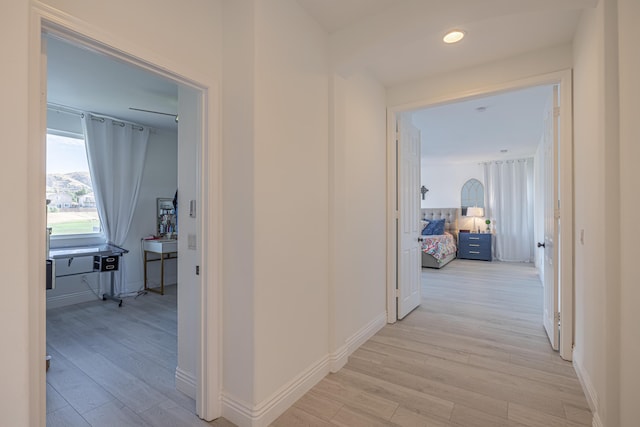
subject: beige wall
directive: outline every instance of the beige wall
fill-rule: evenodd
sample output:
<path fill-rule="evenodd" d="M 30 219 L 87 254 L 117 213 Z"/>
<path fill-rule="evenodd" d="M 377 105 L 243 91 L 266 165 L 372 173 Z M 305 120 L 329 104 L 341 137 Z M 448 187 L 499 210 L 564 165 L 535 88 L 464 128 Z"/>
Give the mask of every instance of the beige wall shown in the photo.
<path fill-rule="evenodd" d="M 620 412 L 621 426 L 636 426 L 640 417 L 640 406 L 637 401 L 640 394 L 640 312 L 637 307 L 640 300 L 640 289 L 638 275 L 634 227 L 637 223 L 637 216 L 640 211 L 640 198 L 638 192 L 637 168 L 640 161 L 640 127 L 638 127 L 638 114 L 640 110 L 640 84 L 638 78 L 640 74 L 640 58 L 636 43 L 640 38 L 640 3 L 635 0 L 618 0 L 620 85 L 620 170 L 621 256 L 621 298 L 620 317 L 621 321 L 620 376 L 621 380 L 620 391 Z"/>
<path fill-rule="evenodd" d="M 293 0 L 276 0 L 268 2 L 256 2 L 255 17 L 255 66 L 254 212 L 255 296 L 254 306 L 255 336 L 255 389 L 254 403 L 258 404 L 275 396 L 276 392 L 300 373 L 322 360 L 327 355 L 328 325 L 328 79 L 327 37 L 316 22 Z"/>
<path fill-rule="evenodd" d="M 384 319 L 386 309 L 386 114 L 384 89 L 378 82 L 365 74 L 352 74 L 347 79 L 335 74 L 332 78 L 333 112 L 331 163 L 330 169 L 332 188 L 330 200 L 332 228 L 331 264 L 332 270 L 330 286 L 333 305 L 330 319 L 332 330 L 331 353 L 349 346 L 351 338 L 375 319 Z"/>
<path fill-rule="evenodd" d="M 29 284 L 38 280 L 29 274 L 32 259 L 29 255 L 26 237 L 29 230 L 29 217 L 26 213 L 28 201 L 28 132 L 30 124 L 28 118 L 28 34 L 27 27 L 29 10 L 27 1 L 4 3 L 0 17 L 0 27 L 4 36 L 0 38 L 0 50 L 3 56 L 3 63 L 12 65 L 4 67 L 0 84 L 4 97 L 13 101 L 0 104 L 0 119 L 5 130 L 0 146 L 6 155 L 0 173 L 3 192 L 11 194 L 13 209 L 2 211 L 2 221 L 10 225 L 5 228 L 5 238 L 13 244 L 2 245 L 0 249 L 0 286 L 3 296 L 0 300 L 0 336 L 3 348 L 0 352 L 0 425 L 31 425 L 28 394 L 35 391 L 29 389 L 29 358 L 28 337 L 29 328 L 28 309 Z"/>
<path fill-rule="evenodd" d="M 602 8 L 584 11 L 574 42 L 574 169 L 575 212 L 574 227 L 576 232 L 575 251 L 575 316 L 576 320 L 574 362 L 587 388 L 592 393 L 595 406 L 601 406 L 600 400 L 604 397 L 605 380 L 603 367 L 605 362 L 605 350 L 602 344 L 605 339 L 605 289 L 603 285 L 605 279 L 601 243 L 609 230 L 599 226 L 605 214 L 604 173 L 604 111 L 603 48 L 604 26 Z M 584 244 L 580 242 L 580 234 L 584 230 Z"/>
<path fill-rule="evenodd" d="M 225 83 L 222 89 L 223 140 L 227 142 L 223 147 L 223 164 L 234 166 L 225 168 L 223 183 L 223 280 L 225 287 L 223 294 L 223 325 L 231 325 L 231 333 L 223 333 L 223 398 L 250 402 L 254 402 L 253 380 L 255 368 L 253 359 L 255 334 L 254 319 L 254 218 L 254 100 L 254 81 L 255 67 L 254 48 L 255 38 L 253 5 L 250 1 L 223 1 L 224 30 L 223 59 L 223 75 Z"/>

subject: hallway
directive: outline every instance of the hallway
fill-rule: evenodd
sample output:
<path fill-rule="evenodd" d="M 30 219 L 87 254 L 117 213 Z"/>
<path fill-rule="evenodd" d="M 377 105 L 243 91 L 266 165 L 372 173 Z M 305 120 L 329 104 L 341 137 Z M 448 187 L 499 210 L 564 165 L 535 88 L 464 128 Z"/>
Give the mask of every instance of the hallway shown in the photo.
<path fill-rule="evenodd" d="M 534 268 L 526 264 L 455 260 L 441 270 L 422 269 L 423 303 L 402 321 L 385 327 L 351 356 L 346 366 L 336 374 L 330 374 L 274 422 L 273 426 L 376 426 L 381 425 L 487 427 L 510 426 L 591 426 L 591 413 L 571 363 L 564 361 L 551 348 L 542 326 L 542 289 Z"/>

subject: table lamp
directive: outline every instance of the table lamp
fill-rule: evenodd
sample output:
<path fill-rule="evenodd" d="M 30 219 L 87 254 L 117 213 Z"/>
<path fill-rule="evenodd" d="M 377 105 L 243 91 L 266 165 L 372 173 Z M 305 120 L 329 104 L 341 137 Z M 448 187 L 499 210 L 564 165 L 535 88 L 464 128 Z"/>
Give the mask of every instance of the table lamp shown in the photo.
<path fill-rule="evenodd" d="M 479 230 L 476 225 L 476 218 L 480 217 L 484 217 L 484 209 L 479 207 L 468 207 L 467 210 L 466 216 L 469 217 L 473 217 L 474 219 L 474 232 L 479 232 Z"/>

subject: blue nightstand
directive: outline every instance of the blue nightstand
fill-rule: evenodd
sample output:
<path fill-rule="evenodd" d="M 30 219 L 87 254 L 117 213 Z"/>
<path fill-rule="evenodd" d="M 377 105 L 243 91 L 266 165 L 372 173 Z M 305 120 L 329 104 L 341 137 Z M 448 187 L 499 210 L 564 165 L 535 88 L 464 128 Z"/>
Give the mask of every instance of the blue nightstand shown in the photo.
<path fill-rule="evenodd" d="M 458 251 L 457 258 L 490 261 L 492 260 L 492 234 L 488 233 L 484 234 L 478 233 L 459 233 L 458 246 Z"/>

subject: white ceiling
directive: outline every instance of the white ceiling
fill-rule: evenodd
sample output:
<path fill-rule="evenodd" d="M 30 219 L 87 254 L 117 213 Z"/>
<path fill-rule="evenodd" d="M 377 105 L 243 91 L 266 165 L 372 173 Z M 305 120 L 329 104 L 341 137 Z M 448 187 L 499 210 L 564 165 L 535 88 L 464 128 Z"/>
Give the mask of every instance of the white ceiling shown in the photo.
<path fill-rule="evenodd" d="M 427 162 L 465 163 L 530 157 L 534 155 L 543 133 L 543 116 L 547 102 L 551 102 L 552 86 L 538 86 L 505 93 L 428 108 L 413 113 L 413 123 L 421 130 L 422 146 L 422 157 Z"/>
<path fill-rule="evenodd" d="M 176 117 L 135 111 L 128 109 L 131 107 L 176 114 L 177 110 L 178 87 L 174 82 L 142 69 L 85 48 L 79 47 L 53 37 L 47 37 L 47 99 L 49 103 L 100 114 L 149 126 L 159 129 L 177 130 Z"/>
<path fill-rule="evenodd" d="M 338 72 L 367 71 L 387 87 L 434 75 L 493 61 L 534 50 L 571 42 L 582 8 L 594 6 L 598 0 L 316 0 L 296 0 L 328 32 L 333 67 Z M 177 87 L 173 82 L 96 53 L 55 40 L 50 40 L 48 50 L 48 101 L 55 103 L 112 116 L 158 128 L 178 129 L 172 117 L 131 111 L 128 107 L 134 107 L 171 113 L 177 113 Z M 469 136 L 451 139 L 453 132 L 446 132 L 445 122 L 451 121 L 450 126 L 465 114 L 465 105 L 443 107 L 439 121 L 444 127 L 439 131 L 431 125 L 427 133 L 440 135 L 438 150 L 450 147 L 450 152 L 439 154 L 449 156 L 465 141 L 475 146 L 463 146 L 463 151 L 470 153 L 479 147 L 477 130 L 475 140 Z M 483 116 L 486 120 L 501 111 L 528 113 L 538 101 L 506 98 L 493 101 L 493 106 Z M 445 45 L 441 40 L 444 33 L 451 28 L 463 29 L 468 36 L 457 45 Z M 519 131 L 521 137 L 501 141 L 497 134 L 485 136 L 500 147 L 515 140 L 532 139 L 533 135 L 524 135 L 525 129 L 536 127 L 523 125 Z M 521 123 L 523 119 L 509 115 L 509 120 L 501 119 L 501 123 Z M 517 102 L 531 108 L 523 109 L 510 107 L 508 102 Z M 484 123 L 485 130 L 496 127 Z M 432 109 L 431 114 L 438 114 L 440 109 Z"/>
<path fill-rule="evenodd" d="M 435 75 L 507 58 L 511 56 L 568 43 L 572 40 L 582 9 L 595 6 L 597 0 L 384 0 L 297 0 L 330 34 L 332 58 L 336 70 L 347 74 L 354 70 L 366 70 L 388 87 Z M 471 162 L 532 156 L 542 135 L 544 106 L 552 90 L 548 87 L 529 89 L 435 107 L 414 113 L 414 124 L 421 129 L 423 161 Z M 443 35 L 453 28 L 465 31 L 467 36 L 458 44 L 448 45 L 442 42 Z M 476 107 L 487 106 L 486 112 L 478 113 Z"/>

